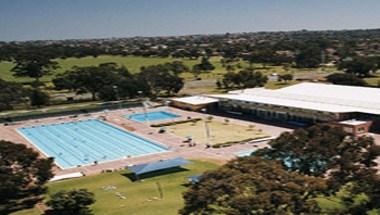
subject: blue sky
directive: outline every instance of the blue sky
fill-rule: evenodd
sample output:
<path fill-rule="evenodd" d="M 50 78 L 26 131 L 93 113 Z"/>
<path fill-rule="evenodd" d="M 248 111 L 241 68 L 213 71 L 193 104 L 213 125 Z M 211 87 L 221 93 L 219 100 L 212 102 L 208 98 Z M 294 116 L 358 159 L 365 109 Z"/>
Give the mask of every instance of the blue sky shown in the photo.
<path fill-rule="evenodd" d="M 93 38 L 142 36 L 175 35 L 239 32 L 316 29 L 345 29 L 368 28 L 380 28 L 380 0 L 374 0 L 0 0 L 0 40 L 6 41 L 17 40 Z"/>

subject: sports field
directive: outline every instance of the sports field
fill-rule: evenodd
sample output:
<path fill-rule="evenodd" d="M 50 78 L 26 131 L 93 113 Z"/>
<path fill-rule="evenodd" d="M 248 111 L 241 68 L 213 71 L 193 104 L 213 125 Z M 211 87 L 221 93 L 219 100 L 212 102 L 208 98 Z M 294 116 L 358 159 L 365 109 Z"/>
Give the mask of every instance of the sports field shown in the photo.
<path fill-rule="evenodd" d="M 198 175 L 205 171 L 217 168 L 217 165 L 209 162 L 199 161 L 193 161 L 193 163 L 185 166 L 187 170 L 183 171 L 160 175 L 154 177 L 146 178 L 141 181 L 133 182 L 127 177 L 127 171 L 100 174 L 93 176 L 89 176 L 81 178 L 58 182 L 48 184 L 50 194 L 57 192 L 60 190 L 77 189 L 83 188 L 87 189 L 95 194 L 96 202 L 92 207 L 94 214 L 104 215 L 102 214 L 113 215 L 154 215 L 159 214 L 172 215 L 176 214 L 183 205 L 182 193 L 187 189 L 184 185 L 187 181 L 187 176 Z M 15 213 L 12 215 L 19 215 L 30 214 L 35 215 L 40 214 L 38 209 L 34 209 L 26 210 Z M 163 199 L 159 199 L 159 193 L 157 187 L 158 182 L 162 188 L 163 194 Z M 121 194 L 125 199 L 120 198 L 117 193 Z"/>

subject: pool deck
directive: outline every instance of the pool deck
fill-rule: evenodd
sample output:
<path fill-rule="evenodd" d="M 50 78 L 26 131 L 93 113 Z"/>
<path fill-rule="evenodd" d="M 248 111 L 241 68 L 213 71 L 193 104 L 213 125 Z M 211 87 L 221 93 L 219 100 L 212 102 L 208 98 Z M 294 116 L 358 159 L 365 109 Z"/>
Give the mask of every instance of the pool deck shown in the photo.
<path fill-rule="evenodd" d="M 186 119 L 189 117 L 194 118 L 207 118 L 208 114 L 186 111 L 170 107 L 160 107 L 147 110 L 150 111 L 165 111 L 180 115 L 178 118 L 160 121 L 147 122 L 139 122 L 128 119 L 122 116 L 135 113 L 139 113 L 143 112 L 143 108 L 135 108 L 115 110 L 88 114 L 82 114 L 75 117 L 71 116 L 43 118 L 44 119 L 20 121 L 12 125 L 5 126 L 1 123 L 0 128 L 0 139 L 11 141 L 17 143 L 22 143 L 37 150 L 35 146 L 21 136 L 16 130 L 18 128 L 36 125 L 68 122 L 89 119 L 100 119 L 112 125 L 119 127 L 143 137 L 162 144 L 168 147 L 170 151 L 136 157 L 126 158 L 118 160 L 100 163 L 96 165 L 90 165 L 66 169 L 54 168 L 55 175 L 59 175 L 76 172 L 82 172 L 87 175 L 99 173 L 103 170 L 111 170 L 121 169 L 128 165 L 137 164 L 172 158 L 180 156 L 189 159 L 193 159 L 213 161 L 219 163 L 223 163 L 231 159 L 236 158 L 236 153 L 246 150 L 265 147 L 268 140 L 252 143 L 238 144 L 222 148 L 207 148 L 202 144 L 198 144 L 194 147 L 189 147 L 187 143 L 183 143 L 184 139 L 169 133 L 158 134 L 159 128 L 154 128 L 149 125 L 167 122 L 178 121 Z M 259 129 L 273 137 L 277 137 L 281 133 L 285 131 L 291 131 L 291 129 L 258 123 L 234 119 L 229 118 L 230 122 L 242 125 L 255 125 L 255 128 Z M 215 120 L 223 121 L 226 117 L 213 116 Z"/>

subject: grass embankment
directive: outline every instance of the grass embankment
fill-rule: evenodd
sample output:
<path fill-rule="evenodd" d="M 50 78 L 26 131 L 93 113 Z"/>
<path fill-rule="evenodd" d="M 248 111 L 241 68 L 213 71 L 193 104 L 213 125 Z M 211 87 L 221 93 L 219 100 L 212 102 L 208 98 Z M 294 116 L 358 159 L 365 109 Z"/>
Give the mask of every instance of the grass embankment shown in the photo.
<path fill-rule="evenodd" d="M 147 215 L 166 214 L 164 215 L 178 214 L 178 211 L 183 205 L 182 193 L 187 189 L 184 185 L 187 181 L 187 176 L 198 175 L 205 171 L 215 169 L 218 165 L 212 163 L 200 161 L 193 161 L 193 163 L 185 166 L 186 170 L 143 179 L 142 181 L 132 181 L 126 176 L 129 172 L 123 171 L 111 173 L 107 173 L 59 182 L 49 183 L 49 195 L 60 190 L 79 189 L 84 188 L 94 193 L 96 198 L 96 202 L 92 207 L 94 214 L 99 215 L 107 214 L 108 215 Z M 40 214 L 39 210 L 35 208 L 34 209 L 26 210 L 15 213 L 12 215 Z M 159 199 L 159 194 L 157 184 L 158 182 L 162 188 L 163 194 L 163 199 Z M 117 192 L 126 197 L 123 199 L 117 196 Z"/>

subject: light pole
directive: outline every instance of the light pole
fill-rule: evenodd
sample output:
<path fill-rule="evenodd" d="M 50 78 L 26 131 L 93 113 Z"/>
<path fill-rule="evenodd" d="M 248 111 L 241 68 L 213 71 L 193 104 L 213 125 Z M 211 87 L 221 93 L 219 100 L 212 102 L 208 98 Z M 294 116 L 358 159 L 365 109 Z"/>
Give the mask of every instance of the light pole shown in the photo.
<path fill-rule="evenodd" d="M 119 100 L 119 93 L 118 86 L 117 85 L 113 85 L 113 87 L 115 94 L 116 99 L 118 103 L 118 107 L 119 105 L 118 109 L 121 109 L 121 102 Z"/>
<path fill-rule="evenodd" d="M 207 145 L 206 143 L 207 149 L 210 145 L 211 147 L 210 138 L 210 131 L 209 126 L 207 120 L 204 120 L 205 130 L 207 141 Z M 206 114 L 207 113 L 207 109 L 205 108 L 204 108 L 200 110 L 202 111 L 202 112 Z"/>
<path fill-rule="evenodd" d="M 144 110 L 144 116 L 145 122 L 149 124 L 149 120 L 147 114 L 147 104 L 146 104 L 147 102 L 142 99 L 142 97 L 143 91 L 138 91 L 139 96 L 142 102 L 143 112 Z"/>

